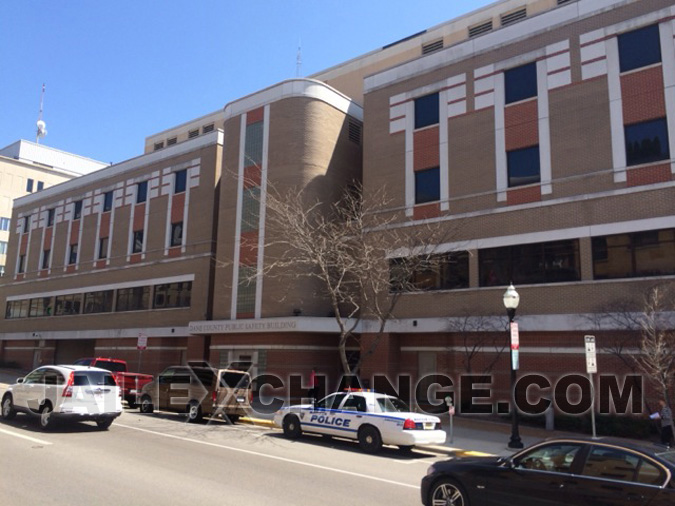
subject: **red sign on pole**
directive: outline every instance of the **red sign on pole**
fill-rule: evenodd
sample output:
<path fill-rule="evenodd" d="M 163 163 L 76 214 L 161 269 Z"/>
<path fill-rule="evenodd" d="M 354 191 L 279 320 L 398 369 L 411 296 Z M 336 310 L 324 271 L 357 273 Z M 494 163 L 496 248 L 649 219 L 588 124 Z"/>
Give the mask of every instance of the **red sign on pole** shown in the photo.
<path fill-rule="evenodd" d="M 517 322 L 513 322 L 512 321 L 510 331 L 511 329 L 511 349 L 516 350 L 520 349 L 519 348 L 519 335 L 518 326 Z"/>
<path fill-rule="evenodd" d="M 147 347 L 147 341 L 148 337 L 147 335 L 143 333 L 139 333 L 138 337 L 137 348 L 139 350 L 145 350 Z"/>

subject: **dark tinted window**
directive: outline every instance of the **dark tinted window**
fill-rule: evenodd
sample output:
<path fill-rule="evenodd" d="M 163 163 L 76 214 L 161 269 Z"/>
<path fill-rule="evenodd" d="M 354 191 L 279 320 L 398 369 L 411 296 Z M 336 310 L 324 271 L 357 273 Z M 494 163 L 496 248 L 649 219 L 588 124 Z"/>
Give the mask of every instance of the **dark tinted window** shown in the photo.
<path fill-rule="evenodd" d="M 72 363 L 75 365 L 77 365 L 90 366 L 93 362 L 93 358 L 82 358 L 84 359 L 79 359 Z"/>
<path fill-rule="evenodd" d="M 100 385 L 105 386 L 116 386 L 116 383 L 112 374 L 103 372 L 93 371 L 82 371 L 74 373 L 74 386 L 96 386 Z"/>
<path fill-rule="evenodd" d="M 663 469 L 644 459 L 641 459 L 638 470 L 636 481 L 643 484 L 656 485 L 662 485 L 665 481 L 665 474 Z"/>
<path fill-rule="evenodd" d="M 113 199 L 113 193 L 111 190 L 110 192 L 106 192 L 104 195 L 103 212 L 106 212 L 111 210 L 112 209 Z"/>
<path fill-rule="evenodd" d="M 124 363 L 122 363 L 106 360 L 99 360 L 95 362 L 94 366 L 100 368 L 105 369 L 112 372 L 126 372 L 126 367 Z"/>
<path fill-rule="evenodd" d="M 415 129 L 431 125 L 438 124 L 439 122 L 439 94 L 437 93 L 432 94 L 421 97 L 415 100 Z"/>
<path fill-rule="evenodd" d="M 75 220 L 80 219 L 82 210 L 82 202 L 81 200 L 73 203 L 73 220 Z"/>
<path fill-rule="evenodd" d="M 507 152 L 508 174 L 508 187 L 514 187 L 540 182 L 540 167 L 539 146 L 530 147 Z"/>
<path fill-rule="evenodd" d="M 537 96 L 537 79 L 536 62 L 531 63 L 504 71 L 505 87 L 505 103 L 507 104 L 520 101 L 532 97 Z"/>
<path fill-rule="evenodd" d="M 78 246 L 77 244 L 70 245 L 68 264 L 74 264 L 77 262 Z"/>
<path fill-rule="evenodd" d="M 583 475 L 588 476 L 605 479 L 630 482 L 635 480 L 638 466 L 640 459 L 637 455 L 613 448 L 594 446 L 591 451 L 587 459 L 583 469 Z"/>
<path fill-rule="evenodd" d="M 126 311 L 145 310 L 150 309 L 150 289 L 149 285 L 144 287 L 138 287 L 118 289 L 116 303 L 116 311 Z"/>
<path fill-rule="evenodd" d="M 661 61 L 661 55 L 659 31 L 658 25 L 654 25 L 643 28 L 622 34 L 618 36 L 620 71 L 623 72 L 657 63 Z"/>
<path fill-rule="evenodd" d="M 250 384 L 250 379 L 249 375 L 241 373 L 231 372 L 224 372 L 221 376 L 220 382 L 220 386 L 224 387 L 237 388 L 248 388 Z"/>
<path fill-rule="evenodd" d="M 668 131 L 665 117 L 658 119 L 625 126 L 625 133 L 627 164 L 629 166 L 669 159 Z"/>
<path fill-rule="evenodd" d="M 172 223 L 171 228 L 170 246 L 173 247 L 182 245 L 183 231 L 183 222 L 176 223 Z"/>
<path fill-rule="evenodd" d="M 415 172 L 415 203 L 418 204 L 440 200 L 440 169 L 438 167 Z"/>
<path fill-rule="evenodd" d="M 539 471 L 570 473 L 573 461 L 581 448 L 581 444 L 565 443 L 555 443 L 538 447 L 524 454 L 514 461 L 515 467 L 521 469 L 527 469 Z"/>
<path fill-rule="evenodd" d="M 316 403 L 316 408 L 325 409 L 338 409 L 339 406 L 346 394 L 342 393 L 332 394 Z"/>
<path fill-rule="evenodd" d="M 142 203 L 146 201 L 147 197 L 147 189 L 148 185 L 147 180 L 143 182 L 137 184 L 137 188 L 136 203 Z"/>
<path fill-rule="evenodd" d="M 53 226 L 54 223 L 55 211 L 54 209 L 50 209 L 48 210 L 47 223 L 47 227 L 49 227 Z"/>
<path fill-rule="evenodd" d="M 138 253 L 143 251 L 143 246 L 144 230 L 134 231 L 133 234 L 132 253 Z"/>
<path fill-rule="evenodd" d="M 43 383 L 46 385 L 60 385 L 65 383 L 65 380 L 63 376 L 59 371 L 51 369 L 47 369 L 44 374 L 43 379 Z"/>
<path fill-rule="evenodd" d="M 442 290 L 469 288 L 469 256 L 467 251 L 460 251 L 438 255 L 434 255 L 430 258 L 421 260 L 402 258 L 398 258 L 390 260 L 390 278 L 393 291 Z"/>
<path fill-rule="evenodd" d="M 505 247 L 484 249 L 479 251 L 479 268 L 480 286 L 495 286 L 508 285 L 511 281 L 515 284 L 533 284 L 580 281 L 580 273 L 579 246 L 578 239 L 552 242 L 518 245 Z"/>
<path fill-rule="evenodd" d="M 84 313 L 89 314 L 107 312 L 112 312 L 114 290 L 104 290 L 106 291 L 89 292 L 85 293 L 84 308 Z"/>
<path fill-rule="evenodd" d="M 186 184 L 187 170 L 183 170 L 175 172 L 174 193 L 180 193 L 185 192 L 186 188 Z"/>

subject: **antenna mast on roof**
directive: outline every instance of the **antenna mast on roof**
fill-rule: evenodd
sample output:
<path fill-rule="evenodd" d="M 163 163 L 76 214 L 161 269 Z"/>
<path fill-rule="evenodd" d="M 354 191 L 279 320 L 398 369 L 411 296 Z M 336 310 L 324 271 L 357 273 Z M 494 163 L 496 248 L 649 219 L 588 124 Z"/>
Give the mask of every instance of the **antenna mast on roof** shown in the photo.
<path fill-rule="evenodd" d="M 39 139 L 45 137 L 47 134 L 46 125 L 42 118 L 43 114 L 43 102 L 45 91 L 45 85 L 43 82 L 40 101 L 40 107 L 39 116 L 36 124 L 37 128 L 36 139 L 36 143 L 39 143 Z"/>
<path fill-rule="evenodd" d="M 301 40 L 299 40 L 299 44 L 297 53 L 296 62 L 296 77 L 300 77 L 301 71 L 302 61 L 301 50 Z"/>

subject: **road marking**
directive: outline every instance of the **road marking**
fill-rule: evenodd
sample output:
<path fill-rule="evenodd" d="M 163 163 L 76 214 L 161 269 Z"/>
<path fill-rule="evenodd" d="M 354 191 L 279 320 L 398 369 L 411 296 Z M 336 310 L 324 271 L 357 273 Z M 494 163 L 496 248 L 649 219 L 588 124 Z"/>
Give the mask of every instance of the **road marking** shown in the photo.
<path fill-rule="evenodd" d="M 369 476 L 358 473 L 305 462 L 266 454 L 259 452 L 237 448 L 219 444 L 202 441 L 184 437 L 168 434 L 116 423 L 115 427 L 122 427 L 168 438 L 219 448 L 284 462 L 327 471 L 366 479 L 419 490 L 420 486 L 407 484 L 373 476 Z"/>
<path fill-rule="evenodd" d="M 6 430 L 2 429 L 0 429 L 0 433 L 3 433 L 12 436 L 28 440 L 32 442 L 44 445 L 52 445 L 53 443 L 42 440 L 21 434 Z"/>

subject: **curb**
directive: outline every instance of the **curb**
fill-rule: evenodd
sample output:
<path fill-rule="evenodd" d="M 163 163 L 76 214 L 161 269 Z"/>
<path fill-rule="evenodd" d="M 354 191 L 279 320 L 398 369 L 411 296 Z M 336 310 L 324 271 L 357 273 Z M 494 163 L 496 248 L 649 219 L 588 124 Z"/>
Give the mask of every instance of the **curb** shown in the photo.
<path fill-rule="evenodd" d="M 276 428 L 272 420 L 261 419 L 257 418 L 249 417 L 243 417 L 239 419 L 239 422 L 244 424 L 260 426 L 270 428 Z"/>

